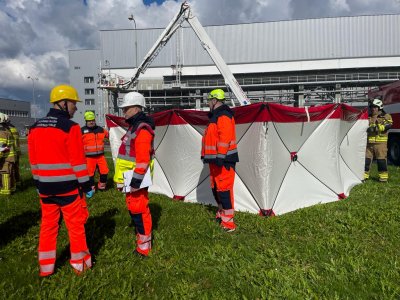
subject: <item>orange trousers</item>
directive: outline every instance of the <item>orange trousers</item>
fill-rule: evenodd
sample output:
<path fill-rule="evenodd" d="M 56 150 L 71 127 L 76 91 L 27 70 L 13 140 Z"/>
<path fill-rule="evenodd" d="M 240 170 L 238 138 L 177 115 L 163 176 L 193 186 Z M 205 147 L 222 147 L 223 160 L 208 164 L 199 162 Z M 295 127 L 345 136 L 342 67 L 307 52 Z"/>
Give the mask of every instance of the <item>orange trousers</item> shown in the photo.
<path fill-rule="evenodd" d="M 148 204 L 149 202 L 148 191 L 146 187 L 135 192 L 126 194 L 126 204 L 135 227 L 136 237 L 136 251 L 143 255 L 147 256 L 151 250 L 152 218 Z"/>
<path fill-rule="evenodd" d="M 99 183 L 98 184 L 98 188 L 103 190 L 106 188 L 107 176 L 108 172 L 109 174 L 109 169 L 104 155 L 97 155 L 99 156 L 86 157 L 87 166 L 89 175 L 91 178 L 92 184 L 94 187 L 94 177 L 96 170 L 97 166 L 98 167 L 100 175 Z"/>
<path fill-rule="evenodd" d="M 229 171 L 226 167 L 222 166 L 221 167 L 213 164 L 209 164 L 210 174 L 211 188 L 213 191 L 214 197 L 219 207 L 223 208 L 217 213 L 221 219 L 221 226 L 228 229 L 232 229 L 236 228 L 234 221 L 234 195 L 233 190 L 235 174 L 235 171 L 233 167 L 229 167 Z"/>
<path fill-rule="evenodd" d="M 43 203 L 41 198 L 41 210 L 42 214 L 40 230 L 38 255 L 40 268 L 40 276 L 47 276 L 53 274 L 56 258 L 56 249 L 57 237 L 60 224 L 60 214 L 62 213 L 68 231 L 70 246 L 71 257 L 70 262 L 71 265 L 77 273 L 83 272 L 85 268 L 90 268 L 92 264 L 91 261 L 91 256 L 87 247 L 85 230 L 84 225 L 87 220 L 89 215 L 85 199 L 77 195 L 76 200 L 69 204 L 65 205 Z"/>

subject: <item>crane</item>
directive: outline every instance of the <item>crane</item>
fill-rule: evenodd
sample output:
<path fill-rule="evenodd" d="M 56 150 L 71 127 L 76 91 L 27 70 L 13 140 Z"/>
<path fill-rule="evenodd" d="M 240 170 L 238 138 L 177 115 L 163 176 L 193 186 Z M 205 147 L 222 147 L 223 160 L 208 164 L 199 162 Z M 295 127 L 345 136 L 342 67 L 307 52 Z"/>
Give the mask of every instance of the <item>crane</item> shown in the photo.
<path fill-rule="evenodd" d="M 140 65 L 138 66 L 130 80 L 122 84 L 118 84 L 118 87 L 123 90 L 131 88 L 137 85 L 139 76 L 144 73 L 173 35 L 182 24 L 185 21 L 187 21 L 196 34 L 202 45 L 213 61 L 223 77 L 227 86 L 232 92 L 240 104 L 241 105 L 247 105 L 251 103 L 234 76 L 218 51 L 214 44 L 197 18 L 193 13 L 190 6 L 187 1 L 182 3 L 179 13 L 178 12 L 167 26 L 155 43 L 146 55 Z"/>

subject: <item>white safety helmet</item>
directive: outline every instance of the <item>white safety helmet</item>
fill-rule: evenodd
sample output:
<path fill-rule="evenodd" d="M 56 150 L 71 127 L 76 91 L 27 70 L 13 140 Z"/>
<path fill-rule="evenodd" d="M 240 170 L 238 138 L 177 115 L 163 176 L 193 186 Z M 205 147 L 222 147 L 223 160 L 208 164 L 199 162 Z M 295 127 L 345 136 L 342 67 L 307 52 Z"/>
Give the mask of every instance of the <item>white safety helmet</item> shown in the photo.
<path fill-rule="evenodd" d="M 5 114 L 0 112 L 0 121 L 1 125 L 3 123 L 5 123 Z"/>
<path fill-rule="evenodd" d="M 140 106 L 144 108 L 146 108 L 146 106 L 145 99 L 143 95 L 137 92 L 129 92 L 124 96 L 123 101 L 119 104 L 119 108 L 122 108 L 132 106 Z"/>
<path fill-rule="evenodd" d="M 373 99 L 372 104 L 372 106 L 376 106 L 377 107 L 381 110 L 383 107 L 383 102 L 379 99 Z"/>

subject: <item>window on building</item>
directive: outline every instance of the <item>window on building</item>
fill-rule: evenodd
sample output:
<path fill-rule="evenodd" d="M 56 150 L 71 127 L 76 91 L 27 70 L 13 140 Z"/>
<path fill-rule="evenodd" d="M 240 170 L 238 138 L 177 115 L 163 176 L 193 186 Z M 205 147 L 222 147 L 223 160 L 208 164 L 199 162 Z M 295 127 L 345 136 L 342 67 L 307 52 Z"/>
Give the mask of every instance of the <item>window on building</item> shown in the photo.
<path fill-rule="evenodd" d="M 79 66 L 75 66 L 74 69 L 77 70 L 81 68 Z"/>
<path fill-rule="evenodd" d="M 93 83 L 94 81 L 94 77 L 84 77 L 84 83 Z"/>
<path fill-rule="evenodd" d="M 85 105 L 95 105 L 95 99 L 85 99 Z"/>
<path fill-rule="evenodd" d="M 93 95 L 94 93 L 94 89 L 85 89 L 85 95 Z"/>

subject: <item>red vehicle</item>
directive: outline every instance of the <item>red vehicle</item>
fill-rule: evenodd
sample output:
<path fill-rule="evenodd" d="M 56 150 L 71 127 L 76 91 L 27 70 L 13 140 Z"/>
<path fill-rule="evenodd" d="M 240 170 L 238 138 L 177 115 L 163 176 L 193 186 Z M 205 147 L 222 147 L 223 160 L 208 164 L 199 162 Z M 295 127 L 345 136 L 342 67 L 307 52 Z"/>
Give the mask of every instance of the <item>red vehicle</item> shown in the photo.
<path fill-rule="evenodd" d="M 389 130 L 388 151 L 388 157 L 394 165 L 400 165 L 400 80 L 395 82 L 381 86 L 379 88 L 372 90 L 368 93 L 368 98 L 371 99 L 378 98 L 382 100 L 384 105 L 384 110 L 392 116 L 393 120 L 393 124 L 392 129 Z"/>

